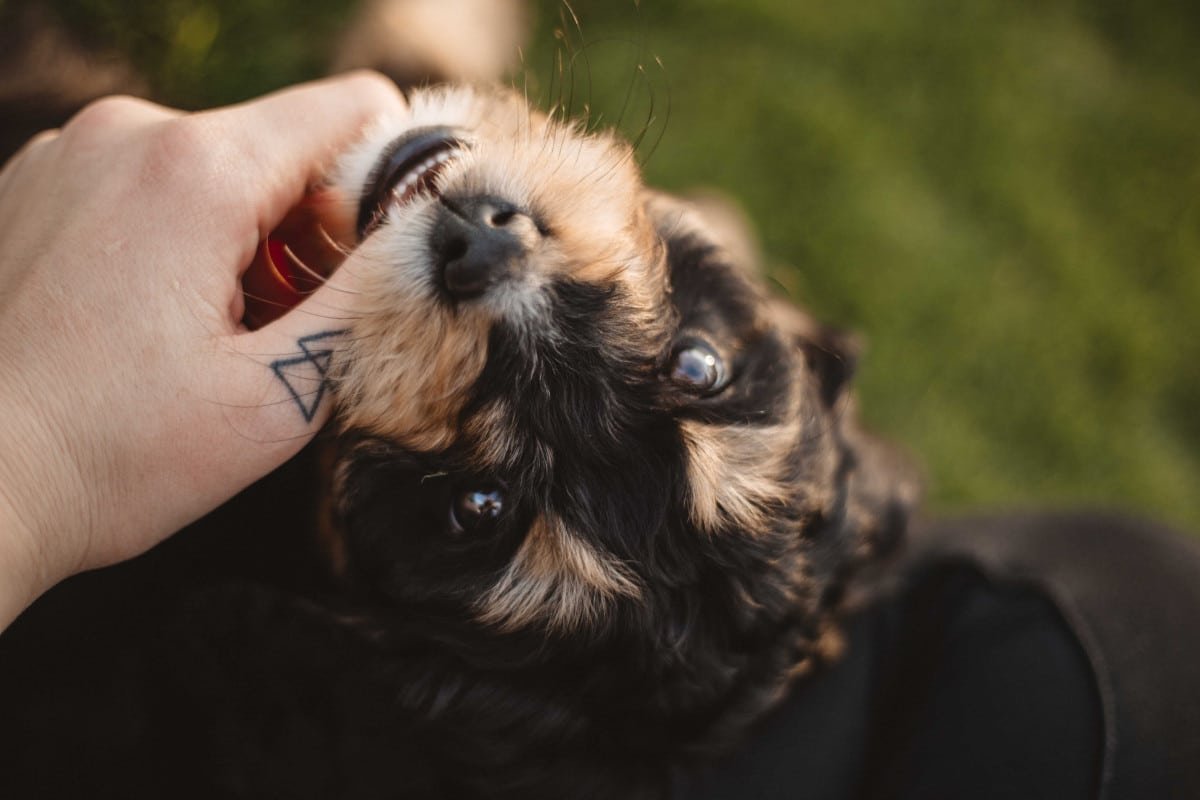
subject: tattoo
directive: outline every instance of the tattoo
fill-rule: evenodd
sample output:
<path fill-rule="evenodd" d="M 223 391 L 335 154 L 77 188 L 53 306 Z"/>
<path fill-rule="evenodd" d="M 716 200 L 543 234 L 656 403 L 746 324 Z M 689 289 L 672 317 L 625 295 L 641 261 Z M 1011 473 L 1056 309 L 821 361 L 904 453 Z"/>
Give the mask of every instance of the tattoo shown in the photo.
<path fill-rule="evenodd" d="M 296 340 L 302 352 L 297 356 L 276 360 L 270 365 L 274 373 L 285 386 L 298 407 L 306 422 L 312 422 L 328 387 L 328 372 L 334 352 L 330 343 L 321 345 L 329 340 L 347 333 L 347 330 L 332 330 L 306 336 Z M 293 380 L 309 383 L 317 382 L 316 392 L 303 392 L 298 390 Z M 310 365 L 315 372 L 311 376 L 305 373 L 304 365 Z M 287 372 L 291 370 L 291 379 Z"/>

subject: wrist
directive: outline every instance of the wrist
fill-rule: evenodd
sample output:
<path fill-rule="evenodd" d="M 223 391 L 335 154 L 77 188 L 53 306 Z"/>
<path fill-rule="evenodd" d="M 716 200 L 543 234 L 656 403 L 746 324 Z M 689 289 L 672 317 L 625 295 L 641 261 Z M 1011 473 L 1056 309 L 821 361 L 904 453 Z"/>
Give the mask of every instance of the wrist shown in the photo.
<path fill-rule="evenodd" d="M 78 568 L 83 559 L 73 556 L 71 531 L 79 526 L 71 525 L 71 513 L 78 505 L 78 499 L 64 489 L 67 484 L 63 448 L 56 443 L 53 436 L 38 435 L 49 431 L 28 413 L 30 406 L 0 401 L 0 407 L 8 408 L 8 415 L 0 425 L 0 631 L 6 626 L 43 592 Z"/>
<path fill-rule="evenodd" d="M 49 575 L 44 572 L 44 566 L 36 556 L 33 533 L 23 521 L 4 492 L 0 490 L 0 631 L 4 630 L 30 604 L 47 588 L 50 582 Z"/>

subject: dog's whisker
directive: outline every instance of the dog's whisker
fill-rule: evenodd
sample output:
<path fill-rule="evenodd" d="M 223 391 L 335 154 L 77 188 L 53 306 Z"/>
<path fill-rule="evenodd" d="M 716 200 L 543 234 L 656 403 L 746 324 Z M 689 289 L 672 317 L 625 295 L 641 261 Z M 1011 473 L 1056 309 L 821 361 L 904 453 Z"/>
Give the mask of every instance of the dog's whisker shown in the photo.
<path fill-rule="evenodd" d="M 246 404 L 223 401 L 211 400 L 210 402 L 214 405 L 230 409 L 244 410 L 275 407 L 293 405 L 295 401 L 294 397 L 289 396 L 280 399 Z M 304 399 L 316 397 L 320 390 L 309 391 L 297 392 L 297 396 Z"/>
<path fill-rule="evenodd" d="M 298 267 L 304 274 L 317 284 L 311 289 L 296 290 L 302 295 L 309 294 L 327 283 L 329 277 L 320 273 L 310 267 L 302 260 L 298 256 L 291 247 L 286 242 L 283 246 L 284 253 L 294 266 Z"/>
<path fill-rule="evenodd" d="M 348 257 L 354 252 L 354 248 L 336 240 L 328 231 L 322 222 L 318 222 L 315 228 L 316 232 L 321 236 L 325 244 L 344 257 Z"/>

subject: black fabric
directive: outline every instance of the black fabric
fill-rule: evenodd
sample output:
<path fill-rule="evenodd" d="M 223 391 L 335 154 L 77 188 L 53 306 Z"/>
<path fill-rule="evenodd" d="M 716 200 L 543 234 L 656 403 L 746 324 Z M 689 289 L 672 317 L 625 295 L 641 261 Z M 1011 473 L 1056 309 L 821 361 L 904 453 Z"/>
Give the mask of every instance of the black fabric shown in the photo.
<path fill-rule="evenodd" d="M 744 748 L 728 760 L 682 779 L 677 797 L 689 800 L 772 800 L 792 797 L 807 800 L 902 800 L 1042 798 L 1064 800 L 1095 798 L 1101 764 L 1103 730 L 1100 700 L 1086 655 L 1048 597 L 1027 585 L 996 582 L 968 561 L 955 560 L 922 566 L 909 575 L 902 589 L 858 616 L 849 629 L 847 658 L 801 687 Z"/>
<path fill-rule="evenodd" d="M 925 574 L 899 612 L 889 612 L 898 628 L 893 651 L 886 653 L 875 699 L 871 749 L 867 755 L 862 797 L 877 800 L 907 800 L 943 798 L 1081 800 L 1095 797 L 1102 763 L 1103 721 L 1099 694 L 1085 654 L 1050 601 L 1030 587 L 995 583 L 967 565 L 947 564 Z"/>
<path fill-rule="evenodd" d="M 1101 796 L 1105 800 L 1189 800 L 1200 797 L 1200 553 L 1200 541 L 1145 521 L 1097 514 L 1038 515 L 945 521 L 920 532 L 914 540 L 913 563 L 924 564 L 955 559 L 967 559 L 992 574 L 1036 585 L 1052 599 L 1087 652 L 1103 700 L 1106 739 Z"/>
<path fill-rule="evenodd" d="M 950 520 L 914 532 L 906 560 L 894 571 L 895 589 L 881 594 L 851 625 L 847 658 L 800 688 L 739 752 L 722 763 L 681 778 L 677 797 L 691 800 L 791 798 L 885 800 L 956 798 L 1100 798 L 1104 800 L 1159 800 L 1200 797 L 1200 552 L 1196 541 L 1152 523 L 1099 514 L 1042 514 Z"/>

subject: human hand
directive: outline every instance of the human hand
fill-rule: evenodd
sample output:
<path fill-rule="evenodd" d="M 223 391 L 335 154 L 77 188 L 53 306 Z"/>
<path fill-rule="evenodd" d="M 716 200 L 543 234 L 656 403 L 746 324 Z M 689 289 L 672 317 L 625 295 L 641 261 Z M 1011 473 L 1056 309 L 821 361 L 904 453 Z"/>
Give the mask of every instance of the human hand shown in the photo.
<path fill-rule="evenodd" d="M 255 332 L 243 329 L 240 273 L 250 264 L 259 242 L 301 198 L 329 161 L 372 118 L 403 105 L 399 92 L 381 76 L 362 73 L 290 89 L 240 106 L 189 115 L 131 98 L 107 98 L 87 107 L 62 129 L 37 136 L 0 171 L 0 520 L 0 630 L 42 591 L 70 574 L 136 556 L 290 458 L 319 428 L 329 414 L 320 372 L 306 358 L 306 349 L 331 347 L 351 290 L 340 273 L 290 314 Z"/>

